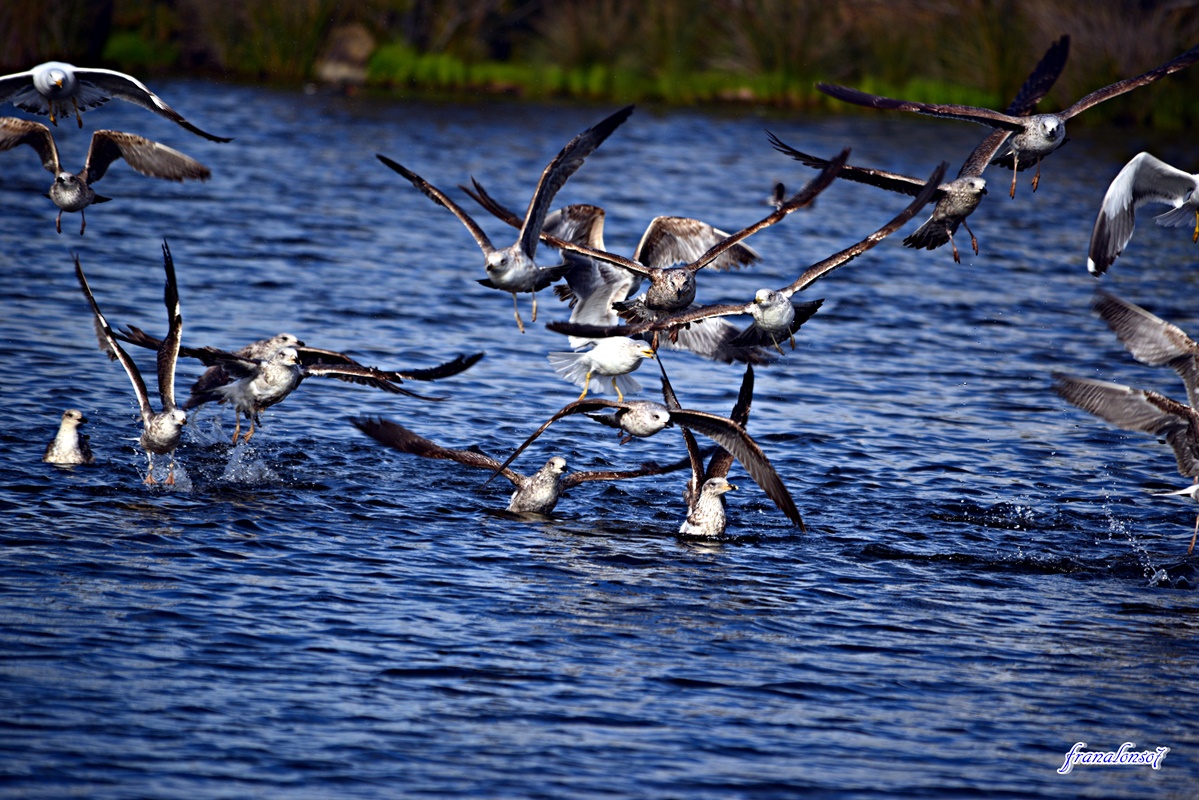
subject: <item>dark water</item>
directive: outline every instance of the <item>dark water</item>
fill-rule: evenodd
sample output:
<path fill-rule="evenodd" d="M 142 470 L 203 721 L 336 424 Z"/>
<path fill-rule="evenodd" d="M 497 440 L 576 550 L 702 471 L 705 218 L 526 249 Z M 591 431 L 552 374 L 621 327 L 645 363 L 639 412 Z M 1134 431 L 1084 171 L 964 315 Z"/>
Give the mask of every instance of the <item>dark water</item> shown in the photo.
<path fill-rule="evenodd" d="M 84 238 L 73 214 L 56 235 L 45 174 L 29 149 L 0 154 L 0 344 L 0 465 L 4 555 L 0 570 L 0 794 L 36 798 L 469 797 L 1192 797 L 1198 776 L 1196 561 L 1184 557 L 1195 507 L 1150 493 L 1183 486 L 1168 448 L 1068 409 L 1048 388 L 1054 368 L 1183 395 L 1174 374 L 1136 365 L 1091 311 L 1085 247 L 1100 196 L 1119 167 L 1140 148 L 1194 168 L 1190 141 L 1075 128 L 1073 142 L 1047 162 L 1040 190 L 1006 198 L 1006 176 L 991 173 L 992 195 L 971 220 L 983 253 L 955 266 L 947 250 L 914 252 L 891 240 L 812 290 L 827 301 L 784 362 L 759 371 L 751 431 L 774 460 L 810 526 L 801 535 L 734 466 L 729 542 L 704 546 L 679 541 L 682 477 L 578 488 L 543 522 L 502 514 L 509 490 L 449 463 L 420 461 L 376 446 L 347 422 L 356 413 L 388 416 L 442 443 L 503 454 L 578 392 L 554 377 L 543 355 L 565 343 L 538 324 L 516 335 L 508 296 L 480 287 L 482 256 L 460 224 L 374 160 L 383 151 L 448 190 L 476 175 L 503 201 L 522 208 L 548 157 L 611 107 L 409 103 L 165 82 L 155 88 L 200 127 L 238 139 L 213 145 L 122 102 L 89 113 L 87 125 L 134 131 L 179 148 L 214 168 L 211 182 L 176 186 L 115 166 L 98 188 L 116 200 L 92 209 Z M 566 186 L 559 201 L 603 204 L 609 248 L 629 254 L 654 214 L 694 215 L 731 230 L 757 218 L 774 179 L 798 186 L 811 174 L 770 149 L 763 129 L 816 154 L 854 147 L 854 161 L 924 176 L 943 157 L 957 165 L 984 133 L 973 125 L 881 115 L 831 119 L 639 109 Z M 201 411 L 177 457 L 184 471 L 177 489 L 145 488 L 129 381 L 97 351 L 70 260 L 77 251 L 110 321 L 162 331 L 160 240 L 169 238 L 180 277 L 186 341 L 232 348 L 283 330 L 385 367 L 425 367 L 479 349 L 488 356 L 470 372 L 431 387 L 451 399 L 435 405 L 314 378 L 265 418 L 251 447 L 229 452 L 230 412 Z M 700 276 L 702 300 L 743 300 L 875 229 L 907 201 L 864 187 L 836 183 L 807 211 L 754 238 L 764 262 L 743 274 Z M 1155 228 L 1144 215 L 1134 240 L 1102 285 L 1196 332 L 1197 251 L 1184 230 Z M 520 463 L 531 470 L 556 451 L 578 469 L 681 456 L 674 433 L 620 447 L 611 432 L 576 418 L 554 426 Z M 725 413 L 735 398 L 741 370 L 667 352 L 667 364 L 684 405 Z M 63 470 L 38 461 L 65 407 L 84 410 L 99 464 Z M 1090 766 L 1055 772 L 1078 741 L 1090 750 L 1171 747 L 1160 768 Z M 58 129 L 64 162 L 82 163 L 87 136 L 67 125 Z M 544 293 L 541 320 L 564 318 L 566 309 Z M 657 386 L 652 365 L 638 373 L 652 399 Z M 200 368 L 182 365 L 183 392 Z M 495 240 L 512 235 L 487 219 Z"/>

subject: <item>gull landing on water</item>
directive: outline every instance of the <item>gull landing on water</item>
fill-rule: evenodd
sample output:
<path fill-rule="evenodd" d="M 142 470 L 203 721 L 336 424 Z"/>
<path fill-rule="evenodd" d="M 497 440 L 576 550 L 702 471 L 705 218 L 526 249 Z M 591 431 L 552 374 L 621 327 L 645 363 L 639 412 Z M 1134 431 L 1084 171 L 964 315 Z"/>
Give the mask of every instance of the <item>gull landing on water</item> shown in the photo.
<path fill-rule="evenodd" d="M 133 134 L 109 130 L 98 130 L 93 134 L 84 168 L 75 174 L 62 169 L 57 148 L 49 128 L 40 122 L 3 116 L 0 120 L 0 152 L 26 144 L 37 151 L 46 170 L 56 177 L 47 194 L 59 209 L 55 227 L 61 235 L 62 212 L 80 212 L 82 236 L 86 226 L 85 208 L 95 203 L 106 202 L 112 199 L 98 194 L 90 187 L 104 176 L 112 163 L 123 158 L 131 168 L 142 175 L 181 182 L 186 179 L 205 180 L 212 174 L 207 167 L 182 153 L 158 143 Z"/>
<path fill-rule="evenodd" d="M 377 154 L 377 159 L 408 180 L 425 195 L 454 214 L 468 230 L 484 254 L 487 278 L 479 280 L 481 285 L 512 293 L 516 322 L 522 334 L 524 330 L 517 303 L 517 293 L 533 293 L 532 320 L 536 321 L 536 292 L 562 277 L 570 267 L 567 263 L 545 268 L 535 265 L 534 257 L 544 222 L 554 197 L 566 182 L 582 165 L 585 159 L 618 127 L 631 115 L 634 106 L 626 106 L 573 138 L 544 169 L 527 209 L 517 242 L 507 247 L 496 248 L 475 221 L 448 196 L 418 175 L 382 154 Z"/>
<path fill-rule="evenodd" d="M 135 362 L 124 351 L 100 309 L 85 278 L 78 256 L 74 259 L 76 276 L 93 314 L 100 347 L 112 360 L 119 360 L 135 389 L 143 425 L 143 432 L 139 441 L 148 457 L 148 472 L 144 483 L 151 484 L 156 483 L 153 473 L 155 455 L 166 455 L 170 458 L 166 483 L 171 486 L 175 483 L 174 466 L 174 452 L 181 440 L 182 428 L 187 422 L 186 413 L 176 406 L 174 391 L 175 373 L 183 325 L 173 261 L 167 243 L 163 242 L 164 269 L 166 274 L 164 299 L 169 319 L 168 335 L 159 346 L 157 353 L 158 388 L 162 405 L 162 412 L 153 412 L 146 385 Z"/>
<path fill-rule="evenodd" d="M 214 142 L 229 142 L 230 138 L 218 137 L 197 128 L 139 81 L 131 76 L 113 70 L 81 68 L 62 62 L 46 62 L 27 71 L 0 77 L 0 104 L 11 102 L 17 107 L 35 114 L 48 115 L 55 126 L 60 115 L 68 116 L 73 112 L 82 129 L 81 112 L 94 108 L 113 98 L 121 99 L 142 107 L 177 124 L 195 134 Z"/>
<path fill-rule="evenodd" d="M 551 457 L 537 473 L 528 477 L 500 465 L 499 461 L 473 449 L 466 450 L 444 448 L 396 423 L 385 420 L 360 417 L 350 420 L 356 427 L 382 444 L 399 451 L 431 459 L 450 460 L 466 466 L 500 473 L 514 485 L 515 489 L 506 510 L 513 513 L 550 514 L 562 495 L 572 488 L 585 482 L 627 479 L 659 475 L 686 468 L 691 461 L 685 459 L 671 464 L 660 466 L 653 462 L 645 462 L 638 469 L 625 471 L 584 471 L 567 473 L 567 461 L 559 456 Z"/>

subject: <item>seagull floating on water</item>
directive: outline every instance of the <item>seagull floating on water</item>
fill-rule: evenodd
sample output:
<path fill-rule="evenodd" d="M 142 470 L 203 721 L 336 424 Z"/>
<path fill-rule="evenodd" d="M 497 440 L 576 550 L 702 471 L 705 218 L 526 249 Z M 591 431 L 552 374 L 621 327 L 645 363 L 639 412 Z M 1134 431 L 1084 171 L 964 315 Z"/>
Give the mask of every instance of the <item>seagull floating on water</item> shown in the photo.
<path fill-rule="evenodd" d="M 38 152 L 45 169 L 56 177 L 47 194 L 60 210 L 56 219 L 56 230 L 61 233 L 62 212 L 79 212 L 81 216 L 81 236 L 86 228 L 85 208 L 95 203 L 106 202 L 112 199 L 98 194 L 90 187 L 105 175 L 109 166 L 122 157 L 137 173 L 153 177 L 181 182 L 187 179 L 206 180 L 212 174 L 206 166 L 178 151 L 137 135 L 111 130 L 98 130 L 93 133 L 85 167 L 75 174 L 61 168 L 56 144 L 48 127 L 39 122 L 3 116 L 0 120 L 0 151 L 10 150 L 25 143 Z"/>
<path fill-rule="evenodd" d="M 88 421 L 81 411 L 74 409 L 68 409 L 62 413 L 60 425 L 55 437 L 47 446 L 41 461 L 58 465 L 89 465 L 94 463 L 94 456 L 90 447 L 88 436 L 80 431 L 80 427 Z"/>
<path fill-rule="evenodd" d="M 113 98 L 127 101 L 151 111 L 206 139 L 216 142 L 229 142 L 230 138 L 214 136 L 193 125 L 138 80 L 127 74 L 107 69 L 81 68 L 62 62 L 46 62 L 29 70 L 0 77 L 0 104 L 11 102 L 19 108 L 32 113 L 49 116 L 52 123 L 57 125 L 58 116 L 68 116 L 73 112 L 82 129 L 81 112 L 97 107 Z"/>

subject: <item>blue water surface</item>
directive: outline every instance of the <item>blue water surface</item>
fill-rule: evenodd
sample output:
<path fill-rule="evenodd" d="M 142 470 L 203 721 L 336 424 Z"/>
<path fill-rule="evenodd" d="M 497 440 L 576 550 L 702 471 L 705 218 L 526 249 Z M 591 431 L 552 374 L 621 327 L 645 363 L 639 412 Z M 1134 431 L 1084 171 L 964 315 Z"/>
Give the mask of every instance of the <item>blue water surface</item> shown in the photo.
<path fill-rule="evenodd" d="M 55 130 L 65 165 L 81 166 L 91 129 L 115 127 L 157 139 L 211 166 L 211 181 L 178 185 L 141 177 L 119 162 L 96 188 L 114 201 L 90 208 L 84 237 L 73 214 L 55 234 L 48 176 L 27 147 L 0 154 L 0 510 L 0 795 L 31 798 L 596 797 L 1192 798 L 1198 782 L 1196 559 L 1186 557 L 1195 506 L 1151 495 L 1185 485 L 1168 448 L 1147 435 L 1124 433 L 1063 403 L 1051 390 L 1051 370 L 1104 378 L 1184 397 L 1174 372 L 1137 365 L 1089 308 L 1098 284 L 1198 333 L 1196 249 L 1185 229 L 1158 229 L 1143 212 L 1134 240 L 1101 282 L 1084 269 L 1088 235 L 1107 182 L 1141 148 L 1189 170 L 1197 165 L 1189 138 L 1074 126 L 1070 144 L 1047 160 L 1035 195 L 1024 173 L 1013 201 L 1002 169 L 987 173 L 992 192 L 970 221 L 982 252 L 914 251 L 899 244 L 916 223 L 805 293 L 826 301 L 781 362 L 759 369 L 750 431 L 772 459 L 806 518 L 803 534 L 734 465 L 728 540 L 704 545 L 677 539 L 685 474 L 576 487 L 548 519 L 520 519 L 502 512 L 511 489 L 451 462 L 421 460 L 380 447 L 348 422 L 361 413 L 395 420 L 442 444 L 505 455 L 579 391 L 554 376 L 544 355 L 566 343 L 540 323 L 568 317 L 567 307 L 543 291 L 538 322 L 517 333 L 510 296 L 479 286 L 483 257 L 463 225 L 374 158 L 381 151 L 474 208 L 456 186 L 476 176 L 501 201 L 522 210 L 546 161 L 614 106 L 414 101 L 163 80 L 154 88 L 198 126 L 236 141 L 212 144 L 127 103 L 113 102 Z M 774 180 L 797 188 L 814 173 L 771 149 L 764 131 L 826 157 L 849 145 L 853 162 L 924 177 L 944 158 L 954 171 L 986 131 L 971 124 L 882 113 L 826 118 L 739 108 L 709 111 L 640 107 L 565 186 L 557 200 L 604 206 L 608 248 L 630 255 L 654 215 L 694 216 L 731 231 L 760 218 Z M 249 445 L 231 449 L 232 412 L 219 406 L 193 413 L 174 488 L 146 486 L 135 403 L 126 374 L 99 351 L 71 263 L 77 253 L 111 322 L 163 332 L 161 244 L 166 238 L 177 266 L 187 343 L 233 349 L 282 330 L 385 368 L 421 368 L 479 350 L 487 357 L 457 378 L 409 387 L 448 398 L 435 404 L 314 377 L 272 410 Z M 908 199 L 840 181 L 807 209 L 752 238 L 762 263 L 739 273 L 699 275 L 702 302 L 744 301 L 883 225 Z M 515 465 L 528 473 L 557 453 L 578 470 L 674 460 L 684 453 L 674 432 L 620 446 L 617 433 L 577 417 L 555 424 Z M 741 368 L 663 352 L 683 405 L 725 414 L 735 401 Z M 64 469 L 39 462 L 66 407 L 85 412 L 97 465 Z M 1145 766 L 1057 768 L 1076 741 L 1094 750 L 1171 748 L 1158 771 Z M 498 244 L 515 234 L 480 211 L 478 219 Z M 653 363 L 636 373 L 651 400 L 659 389 Z M 181 362 L 178 391 L 184 393 L 203 367 Z"/>

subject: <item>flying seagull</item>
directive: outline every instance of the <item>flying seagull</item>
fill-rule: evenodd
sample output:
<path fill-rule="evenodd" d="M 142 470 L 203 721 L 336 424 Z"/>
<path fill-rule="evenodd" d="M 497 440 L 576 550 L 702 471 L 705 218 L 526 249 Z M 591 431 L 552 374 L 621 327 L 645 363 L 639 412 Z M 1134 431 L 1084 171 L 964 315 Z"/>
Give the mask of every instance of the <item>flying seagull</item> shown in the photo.
<path fill-rule="evenodd" d="M 58 116 L 69 116 L 73 111 L 82 129 L 81 112 L 94 108 L 114 98 L 131 102 L 178 124 L 189 131 L 214 142 L 228 142 L 232 139 L 212 135 L 194 126 L 138 80 L 126 74 L 108 69 L 80 68 L 61 62 L 46 62 L 30 70 L 0 77 L 0 104 L 11 102 L 19 108 L 37 114 L 50 116 L 51 123 L 57 125 Z"/>
<path fill-rule="evenodd" d="M 1174 227 L 1194 224 L 1193 242 L 1199 242 L 1199 174 L 1191 174 L 1167 164 L 1149 153 L 1141 152 L 1124 166 L 1108 188 L 1092 231 L 1087 264 L 1088 272 L 1097 277 L 1102 275 L 1121 253 L 1132 237 L 1135 221 L 1135 210 L 1146 203 L 1162 203 L 1171 205 L 1172 209 L 1154 217 L 1158 225 Z"/>
<path fill-rule="evenodd" d="M 400 371 L 389 371 L 361 364 L 344 353 L 305 346 L 292 334 L 279 334 L 274 337 L 255 342 L 232 353 L 213 347 L 181 347 L 180 355 L 199 360 L 210 368 L 192 385 L 190 396 L 184 407 L 189 410 L 211 402 L 228 402 L 235 410 L 237 420 L 232 440 L 235 445 L 241 433 L 242 416 L 250 423 L 242 442 L 250 441 L 263 410 L 282 401 L 307 377 L 327 377 L 426 400 L 442 400 L 446 398 L 421 395 L 397 385 L 405 379 L 431 381 L 461 373 L 482 358 L 483 353 L 463 356 L 432 368 Z M 160 341 L 131 325 L 118 338 L 141 347 L 154 348 Z"/>
<path fill-rule="evenodd" d="M 657 313 L 644 313 L 644 297 L 631 300 L 642 284 L 641 276 L 607 261 L 564 249 L 563 258 L 572 265 L 565 275 L 565 286 L 559 283 L 554 290 L 558 297 L 571 303 L 570 323 L 608 327 L 617 325 L 620 314 L 656 319 Z M 701 221 L 688 218 L 660 216 L 652 220 L 633 255 L 633 261 L 657 269 L 666 269 L 679 262 L 697 258 L 730 235 Z M 734 344 L 741 332 L 734 324 L 721 320 L 709 325 L 680 331 L 669 340 L 668 348 L 685 350 L 718 362 L 769 363 L 773 357 L 761 347 Z M 543 230 L 543 240 L 557 239 L 598 251 L 606 250 L 603 240 L 603 209 L 593 206 L 567 206 L 549 216 Z M 760 256 L 742 241 L 722 252 L 709 266 L 715 269 L 728 270 L 755 262 Z M 517 228 L 521 224 L 518 217 L 488 194 L 476 180 L 473 189 L 460 187 L 492 214 Z M 596 340 L 590 337 L 570 336 L 570 345 L 577 349 Z"/>
<path fill-rule="evenodd" d="M 89 465 L 95 462 L 89 443 L 89 437 L 80 431 L 80 427 L 88 421 L 81 411 L 74 409 L 68 409 L 62 413 L 60 425 L 55 437 L 47 446 L 41 461 L 58 465 Z"/>
<path fill-rule="evenodd" d="M 1194 408 L 1153 391 L 1137 389 L 1124 385 L 1086 378 L 1075 377 L 1054 372 L 1054 390 L 1070 403 L 1124 430 L 1144 432 L 1166 440 L 1174 452 L 1179 473 L 1194 480 L 1195 485 L 1171 494 L 1188 494 L 1194 497 L 1199 488 L 1199 413 Z M 1199 531 L 1199 516 L 1197 516 L 1195 530 L 1188 549 L 1188 555 L 1192 554 Z"/>
<path fill-rule="evenodd" d="M 870 94 L 851 88 L 824 83 L 816 84 L 820 91 L 839 100 L 869 107 L 900 110 L 979 123 L 1012 134 L 992 163 L 1012 167 L 1013 175 L 1010 196 L 1015 196 L 1016 173 L 1035 165 L 1037 170 L 1032 182 L 1034 192 L 1039 182 L 1041 160 L 1065 143 L 1065 122 L 1092 106 L 1155 81 L 1189 66 L 1199 59 L 1199 44 L 1181 55 L 1154 69 L 1137 76 L 1119 81 L 1090 93 L 1061 112 L 1036 114 L 1025 116 L 1007 114 L 989 109 L 953 104 L 934 104 L 893 99 Z"/>
<path fill-rule="evenodd" d="M 1177 372 L 1183 381 L 1190 406 L 1199 411 L 1199 345 L 1179 327 L 1128 301 L 1106 292 L 1096 292 L 1093 308 L 1136 360 L 1150 366 L 1169 366 Z"/>
<path fill-rule="evenodd" d="M 37 151 L 46 170 L 56 177 L 47 194 L 59 209 L 55 227 L 61 235 L 62 212 L 81 212 L 81 236 L 86 228 L 85 208 L 95 203 L 106 202 L 112 199 L 95 193 L 91 185 L 103 178 L 112 162 L 123 158 L 136 172 L 148 176 L 181 182 L 187 179 L 206 180 L 211 174 L 208 168 L 186 155 L 163 145 L 133 134 L 109 130 L 99 130 L 93 133 L 84 168 L 75 174 L 61 168 L 56 144 L 49 128 L 40 122 L 4 116 L 0 120 L 0 151 L 6 151 L 25 143 Z"/>
<path fill-rule="evenodd" d="M 484 253 L 488 277 L 478 282 L 485 286 L 512 293 L 516 321 L 523 334 L 524 328 L 517 304 L 517 293 L 533 293 L 532 320 L 536 320 L 536 292 L 560 278 L 568 268 L 567 263 L 545 268 L 535 265 L 534 257 L 542 227 L 555 195 L 595 149 L 632 114 L 634 106 L 626 106 L 572 139 L 544 169 L 527 209 L 518 239 L 514 244 L 497 249 L 474 220 L 449 197 L 415 173 L 382 154 L 376 154 L 379 160 L 408 180 L 434 202 L 447 208 L 463 223 Z"/>
<path fill-rule="evenodd" d="M 168 334 L 157 350 L 158 385 L 162 408 L 161 412 L 153 412 L 145 383 L 136 364 L 123 349 L 101 311 L 89 287 L 77 255 L 74 260 L 76 276 L 92 311 L 100 347 L 111 359 L 120 361 L 132 383 L 138 400 L 143 427 L 140 443 L 147 454 L 149 469 L 144 483 L 151 484 L 156 483 L 153 472 L 155 454 L 170 456 L 166 484 L 174 484 L 174 452 L 181 440 L 182 427 L 187 423 L 186 413 L 176 406 L 174 391 L 175 373 L 183 323 L 173 262 L 167 243 L 163 242 L 164 269 L 166 274 L 164 298 L 169 320 Z"/>
<path fill-rule="evenodd" d="M 965 220 L 977 208 L 987 191 L 983 172 L 1010 134 L 1001 129 L 992 132 L 978 145 L 963 164 L 956 178 L 940 185 L 935 196 L 936 205 L 930 218 L 902 242 L 905 246 L 916 249 L 935 249 L 947 243 L 951 245 L 954 262 L 960 263 L 959 251 L 952 238 L 959 226 L 965 225 L 975 255 L 979 252 L 977 239 Z M 1006 111 L 1010 116 L 1027 117 L 1056 81 L 1066 63 L 1069 47 L 1069 36 L 1064 36 L 1050 47 L 1027 79 Z M 846 165 L 838 173 L 839 178 L 913 196 L 925 185 L 920 179 L 882 170 Z M 829 161 L 796 150 L 768 132 L 775 149 L 810 167 L 823 170 Z"/>
<path fill-rule="evenodd" d="M 749 314 L 754 320 L 731 344 L 735 346 L 773 346 L 781 352 L 781 342 L 789 340 L 794 349 L 794 334 L 818 309 L 822 301 L 795 303 L 791 299 L 794 294 L 805 289 L 824 276 L 872 248 L 908 221 L 934 196 L 947 165 L 943 162 L 922 185 L 922 190 L 904 210 L 884 226 L 857 243 L 809 267 L 790 285 L 779 290 L 759 289 L 750 303 L 697 306 L 682 312 L 624 326 L 602 326 L 557 322 L 547 323 L 548 329 L 569 335 L 598 337 L 618 335 L 631 335 L 648 331 L 666 331 L 672 335 L 688 326 L 704 327 L 713 318 Z"/>
<path fill-rule="evenodd" d="M 584 482 L 627 479 L 659 475 L 685 468 L 691 463 L 685 459 L 662 467 L 653 462 L 645 462 L 638 469 L 625 471 L 603 470 L 566 473 L 567 463 L 563 457 L 554 456 L 535 474 L 527 477 L 501 465 L 499 461 L 473 449 L 454 449 L 444 448 L 400 425 L 386 420 L 359 417 L 350 420 L 356 427 L 382 444 L 396 450 L 426 458 L 449 460 L 467 466 L 500 473 L 514 485 L 515 490 L 507 507 L 508 512 L 546 514 L 551 513 L 561 496 L 570 489 Z"/>
<path fill-rule="evenodd" d="M 598 399 L 571 402 L 553 415 L 522 443 L 491 477 L 488 482 L 507 467 L 555 421 L 576 414 L 585 414 L 597 422 L 620 430 L 624 434 L 623 443 L 634 437 L 649 437 L 668 427 L 677 425 L 710 438 L 732 455 L 786 516 L 796 525 L 803 529 L 802 518 L 784 484 L 761 447 L 747 434 L 742 426 L 725 417 L 706 412 L 677 408 L 672 409 L 652 401 L 636 401 L 622 402 Z M 611 408 L 614 413 L 606 414 L 596 413 Z M 664 393 L 667 381 L 663 371 Z"/>

